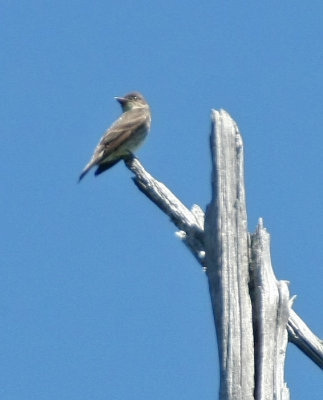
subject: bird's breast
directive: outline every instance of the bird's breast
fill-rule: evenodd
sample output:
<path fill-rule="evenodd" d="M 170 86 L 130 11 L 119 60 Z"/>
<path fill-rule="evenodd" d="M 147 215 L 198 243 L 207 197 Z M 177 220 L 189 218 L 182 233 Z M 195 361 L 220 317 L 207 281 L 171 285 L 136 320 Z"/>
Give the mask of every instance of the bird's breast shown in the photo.
<path fill-rule="evenodd" d="M 149 128 L 146 124 L 141 127 L 139 127 L 136 131 L 131 134 L 125 145 L 126 150 L 128 150 L 132 152 L 139 148 L 140 146 L 143 142 L 148 133 Z"/>

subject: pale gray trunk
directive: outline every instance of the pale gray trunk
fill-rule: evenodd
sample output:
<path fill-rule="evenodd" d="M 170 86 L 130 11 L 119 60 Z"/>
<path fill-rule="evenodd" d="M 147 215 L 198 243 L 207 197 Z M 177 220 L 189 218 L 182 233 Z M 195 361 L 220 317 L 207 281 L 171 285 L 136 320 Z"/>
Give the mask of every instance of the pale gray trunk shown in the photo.
<path fill-rule="evenodd" d="M 269 235 L 265 230 L 261 218 L 254 234 L 248 234 L 244 184 L 243 147 L 242 139 L 237 126 L 229 114 L 222 110 L 218 111 L 213 110 L 211 116 L 212 198 L 205 215 L 199 206 L 195 205 L 190 210 L 162 183 L 152 177 L 135 157 L 125 160 L 126 165 L 135 175 L 134 180 L 139 189 L 165 213 L 180 230 L 177 235 L 183 241 L 206 272 L 208 281 L 218 341 L 220 368 L 220 400 L 250 400 L 289 399 L 289 391 L 284 381 L 284 367 L 287 339 L 293 343 L 323 369 L 323 344 L 297 315 L 291 308 L 292 303 L 286 282 L 276 280 L 271 264 Z"/>

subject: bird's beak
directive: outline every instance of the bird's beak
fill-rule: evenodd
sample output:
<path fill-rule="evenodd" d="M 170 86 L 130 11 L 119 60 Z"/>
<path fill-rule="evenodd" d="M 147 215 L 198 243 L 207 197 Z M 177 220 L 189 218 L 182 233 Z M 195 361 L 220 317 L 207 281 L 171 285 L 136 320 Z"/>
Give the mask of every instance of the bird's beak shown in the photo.
<path fill-rule="evenodd" d="M 122 105 L 126 103 L 127 101 L 127 99 L 123 97 L 115 97 L 116 100 Z"/>

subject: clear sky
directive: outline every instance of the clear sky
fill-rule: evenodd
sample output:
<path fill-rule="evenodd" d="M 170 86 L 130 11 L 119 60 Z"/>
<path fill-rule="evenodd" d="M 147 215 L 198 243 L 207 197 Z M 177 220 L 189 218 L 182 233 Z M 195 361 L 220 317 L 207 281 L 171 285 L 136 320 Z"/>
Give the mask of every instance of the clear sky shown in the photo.
<path fill-rule="evenodd" d="M 227 110 L 238 123 L 245 145 L 245 170 L 249 230 L 254 232 L 258 217 L 263 217 L 272 238 L 272 259 L 277 278 L 290 281 L 291 295 L 297 294 L 294 309 L 319 337 L 323 337 L 323 248 L 322 243 L 323 179 L 323 75 L 323 1 L 189 1 L 53 1 L 1 1 L 0 10 L 1 62 L 0 66 L 1 176 L 1 331 L 1 400 L 39 400 L 216 399 L 218 390 L 218 366 L 216 344 L 206 278 L 196 261 L 174 234 L 174 226 L 133 184 L 130 171 L 121 163 L 96 179 L 90 172 L 79 185 L 77 179 L 103 132 L 121 112 L 113 97 L 135 90 L 141 91 L 150 103 L 153 115 L 151 133 L 137 155 L 147 170 L 164 183 L 188 206 L 197 203 L 204 209 L 210 199 L 210 158 L 208 145 L 211 108 Z M 286 379 L 293 399 L 323 399 L 322 371 L 292 345 L 288 345 Z"/>

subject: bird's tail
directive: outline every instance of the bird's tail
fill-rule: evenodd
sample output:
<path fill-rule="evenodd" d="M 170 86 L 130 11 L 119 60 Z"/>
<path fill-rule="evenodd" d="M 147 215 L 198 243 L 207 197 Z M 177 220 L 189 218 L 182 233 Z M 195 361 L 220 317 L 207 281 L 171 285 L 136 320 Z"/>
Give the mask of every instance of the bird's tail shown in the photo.
<path fill-rule="evenodd" d="M 90 162 L 90 163 L 87 164 L 81 173 L 79 177 L 78 183 L 79 182 L 80 182 L 87 173 L 93 166 L 94 164 Z"/>

